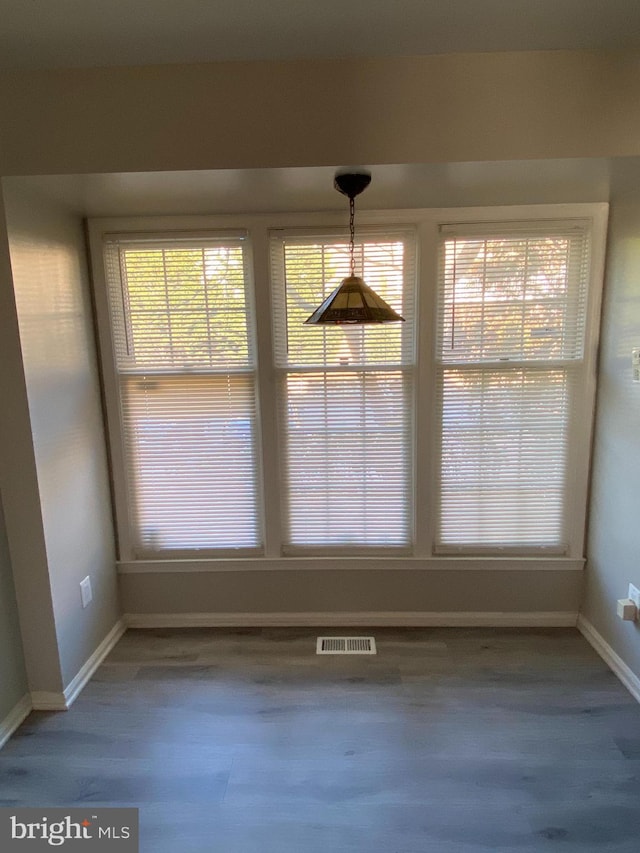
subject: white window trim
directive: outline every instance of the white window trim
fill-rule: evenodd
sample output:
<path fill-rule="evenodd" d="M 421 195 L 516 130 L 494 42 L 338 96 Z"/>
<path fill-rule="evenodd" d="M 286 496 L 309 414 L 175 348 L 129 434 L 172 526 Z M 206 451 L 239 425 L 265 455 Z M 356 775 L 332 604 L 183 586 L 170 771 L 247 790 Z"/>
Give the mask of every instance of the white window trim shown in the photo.
<path fill-rule="evenodd" d="M 562 510 L 567 522 L 571 520 L 568 508 L 568 496 L 573 494 L 575 478 L 581 467 L 580 443 L 576 426 L 582 422 L 585 397 L 583 391 L 587 377 L 587 367 L 584 355 L 560 355 L 550 358 L 529 358 L 524 354 L 506 358 L 496 356 L 491 360 L 482 355 L 472 358 L 453 359 L 444 339 L 439 344 L 435 361 L 436 372 L 442 381 L 449 371 L 460 373 L 467 370 L 473 375 L 507 375 L 524 371 L 529 375 L 551 371 L 560 371 L 566 376 L 568 389 L 572 400 L 569 406 L 568 438 Z M 591 271 L 591 247 L 592 229 L 590 221 L 566 218 L 556 220 L 520 221 L 509 222 L 504 220 L 499 222 L 447 223 L 441 225 L 441 250 L 450 235 L 465 239 L 494 237 L 498 239 L 516 237 L 520 234 L 575 234 L 578 239 L 586 238 L 586 257 L 587 271 Z M 558 544 L 540 545 L 530 548 L 523 545 L 448 544 L 444 541 L 434 542 L 434 553 L 441 555 L 526 555 L 534 551 L 541 555 L 567 556 L 575 549 L 567 523 L 563 525 L 562 541 Z M 434 498 L 437 504 L 436 518 L 442 513 L 441 470 L 434 480 Z M 442 430 L 436 430 L 437 458 L 440 468 L 442 457 Z M 587 342 L 587 328 L 583 332 L 577 331 L 576 350 L 583 351 L 582 341 Z M 439 392 L 436 405 L 438 421 L 442 422 L 444 398 Z M 439 324 L 444 321 L 444 302 L 439 305 Z M 441 267 L 438 288 L 444 286 L 443 275 L 445 270 Z M 590 289 L 588 280 L 584 282 L 587 295 Z M 584 302 L 584 321 L 589 306 Z M 439 292 L 440 301 L 444 299 L 444 294 Z M 440 264 L 445 263 L 441 255 Z"/>
<path fill-rule="evenodd" d="M 443 570 L 470 569 L 507 571 L 582 570 L 589 470 L 588 464 L 578 464 L 590 456 L 596 381 L 599 323 L 608 212 L 607 203 L 374 211 L 361 211 L 357 218 L 362 225 L 416 226 L 418 245 L 417 355 L 415 401 L 414 548 L 407 556 L 390 555 L 352 556 L 337 549 L 323 555 L 283 556 L 281 545 L 281 503 L 277 497 L 280 470 L 277 428 L 276 371 L 273 354 L 269 259 L 269 232 L 274 229 L 325 228 L 345 229 L 344 212 L 328 213 L 126 218 L 91 219 L 87 225 L 93 267 L 94 295 L 106 410 L 118 546 L 118 563 L 120 572 L 233 571 L 326 569 L 330 570 L 386 568 Z M 586 321 L 586 341 L 581 403 L 571 430 L 571 478 L 568 514 L 569 550 L 565 556 L 433 555 L 437 501 L 434 472 L 439 440 L 435 427 L 435 323 L 439 228 L 446 224 L 587 218 L 592 224 L 590 277 Z M 104 234 L 117 232 L 216 231 L 240 229 L 248 234 L 248 258 L 253 267 L 254 298 L 257 321 L 258 401 L 263 480 L 264 549 L 261 555 L 252 557 L 212 557 L 159 560 L 135 560 L 128 534 L 127 496 L 125 487 L 119 406 L 102 248 Z"/>
<path fill-rule="evenodd" d="M 416 304 L 417 300 L 417 265 L 416 260 L 417 240 L 416 227 L 388 223 L 384 226 L 372 225 L 359 228 L 357 238 L 368 241 L 375 240 L 378 236 L 385 242 L 392 236 L 407 243 L 410 248 L 405 262 L 408 266 L 408 277 L 403 284 L 404 304 L 395 307 L 410 321 L 402 325 L 402 331 L 410 330 L 403 338 L 402 356 L 396 365 L 364 363 L 358 368 L 363 375 L 392 370 L 401 374 L 401 383 L 410 388 L 408 399 L 410 410 L 407 420 L 409 427 L 408 443 L 409 453 L 408 464 L 413 462 L 415 443 L 414 401 L 416 382 L 416 334 L 411 325 L 417 318 Z M 282 555 L 288 557 L 330 556 L 348 557 L 386 555 L 392 557 L 400 555 L 411 556 L 413 552 L 415 510 L 414 505 L 414 467 L 411 463 L 407 472 L 410 485 L 406 526 L 411 542 L 392 545 L 364 545 L 310 544 L 298 545 L 288 542 L 286 533 L 289 522 L 288 486 L 286 464 L 280 472 L 281 494 L 281 517 L 284 522 L 281 539 Z M 336 239 L 345 241 L 349 238 L 347 230 L 317 228 L 271 228 L 269 232 L 272 243 L 272 261 L 276 257 L 281 266 L 269 291 L 276 298 L 275 312 L 272 318 L 275 328 L 274 340 L 279 339 L 281 347 L 287 348 L 286 332 L 281 331 L 287 326 L 284 257 L 282 251 L 287 242 L 309 237 L 311 241 Z M 285 398 L 287 377 L 304 373 L 318 374 L 340 370 L 333 365 L 290 364 L 282 351 L 276 361 L 276 394 L 282 407 Z M 287 454 L 287 428 L 281 423 L 279 449 Z"/>

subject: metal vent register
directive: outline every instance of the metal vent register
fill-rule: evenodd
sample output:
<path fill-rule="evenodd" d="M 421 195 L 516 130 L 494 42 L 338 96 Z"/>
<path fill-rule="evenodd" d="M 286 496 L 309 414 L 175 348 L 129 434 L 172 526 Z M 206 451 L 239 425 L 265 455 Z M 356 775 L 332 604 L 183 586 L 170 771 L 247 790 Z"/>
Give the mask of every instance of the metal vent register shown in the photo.
<path fill-rule="evenodd" d="M 374 637 L 317 637 L 316 654 L 377 654 L 375 639 Z"/>

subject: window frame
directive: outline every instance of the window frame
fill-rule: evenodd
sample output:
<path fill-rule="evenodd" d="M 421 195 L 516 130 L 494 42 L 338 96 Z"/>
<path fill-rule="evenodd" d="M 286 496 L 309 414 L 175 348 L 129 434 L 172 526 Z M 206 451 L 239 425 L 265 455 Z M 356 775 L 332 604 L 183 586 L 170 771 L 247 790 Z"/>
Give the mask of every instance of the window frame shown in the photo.
<path fill-rule="evenodd" d="M 366 377 L 384 371 L 392 371 L 399 374 L 398 379 L 408 403 L 408 410 L 404 409 L 407 426 L 406 436 L 407 442 L 406 476 L 410 491 L 405 519 L 408 541 L 396 544 L 296 544 L 289 541 L 291 519 L 289 515 L 288 449 L 289 431 L 284 419 L 287 396 L 287 380 L 288 376 L 317 375 L 341 371 L 336 365 L 328 365 L 297 363 L 289 364 L 284 354 L 288 329 L 286 276 L 284 249 L 289 244 L 335 240 L 346 245 L 349 235 L 348 228 L 274 228 L 269 230 L 272 281 L 270 291 L 273 302 L 273 323 L 274 363 L 279 420 L 279 449 L 282 461 L 280 473 L 281 531 L 281 553 L 285 557 L 330 556 L 410 556 L 413 552 L 415 533 L 415 397 L 416 383 L 418 302 L 417 265 L 417 232 L 416 227 L 389 223 L 385 226 L 369 225 L 358 229 L 356 244 L 400 240 L 407 250 L 403 280 L 403 304 L 395 307 L 407 320 L 401 326 L 401 357 L 393 364 L 367 362 L 347 368 L 348 372 Z M 317 305 L 324 296 L 319 295 Z"/>
<path fill-rule="evenodd" d="M 523 355 L 486 357 L 483 353 L 476 357 L 457 359 L 451 357 L 444 328 L 436 332 L 443 335 L 442 352 L 437 346 L 434 361 L 437 389 L 435 409 L 438 421 L 442 425 L 444 409 L 444 380 L 447 373 L 468 371 L 477 375 L 504 376 L 521 371 L 523 375 L 548 372 L 562 372 L 566 382 L 566 393 L 568 398 L 566 474 L 563 502 L 566 522 L 561 529 L 566 533 L 563 544 L 530 546 L 518 545 L 449 544 L 434 538 L 433 554 L 440 555 L 496 556 L 502 554 L 525 556 L 529 555 L 570 556 L 577 543 L 571 539 L 572 517 L 567 496 L 571 492 L 580 468 L 581 435 L 578 426 L 581 422 L 579 411 L 585 400 L 585 378 L 588 337 L 588 321 L 590 284 L 592 230 L 588 219 L 581 220 L 566 217 L 560 220 L 503 221 L 499 223 L 487 222 L 488 230 L 482 227 L 485 223 L 444 223 L 440 227 L 439 268 L 437 322 L 445 320 L 444 293 L 439 290 L 444 284 L 444 261 L 442 250 L 448 237 L 473 240 L 491 235 L 491 239 L 516 238 L 521 234 L 540 237 L 568 234 L 575 228 L 577 234 L 586 236 L 586 274 L 584 309 L 584 347 L 582 356 L 558 355 L 541 358 Z M 434 485 L 435 524 L 437 529 L 442 509 L 442 452 L 444 433 L 440 428 L 436 433 L 437 450 L 435 461 L 437 469 Z M 582 341 L 581 335 L 575 341 Z"/>
<path fill-rule="evenodd" d="M 280 371 L 275 364 L 272 328 L 273 310 L 270 288 L 270 232 L 275 229 L 345 230 L 345 212 L 188 216 L 96 218 L 88 221 L 87 230 L 92 262 L 93 287 L 108 439 L 119 568 L 121 572 L 232 571 L 330 569 L 413 569 L 580 570 L 583 566 L 590 450 L 594 409 L 599 325 L 608 207 L 606 203 L 568 204 L 360 211 L 357 217 L 362 226 L 415 227 L 417 236 L 416 323 L 416 355 L 414 395 L 414 517 L 409 521 L 415 533 L 412 552 L 392 555 L 365 549 L 357 555 L 327 549 L 305 555 L 284 553 L 281 542 L 282 514 L 276 385 Z M 436 316 L 439 228 L 448 224 L 562 219 L 586 219 L 591 221 L 591 249 L 585 330 L 586 340 L 579 401 L 570 429 L 571 460 L 567 491 L 567 507 L 569 548 L 565 556 L 534 554 L 437 554 L 435 548 L 437 493 L 435 485 L 438 455 L 437 412 Z M 246 231 L 248 272 L 256 319 L 258 442 L 262 466 L 261 491 L 264 542 L 260 554 L 231 556 L 217 553 L 203 556 L 190 553 L 182 557 L 135 559 L 129 535 L 118 395 L 102 251 L 103 234 L 114 232 Z"/>
<path fill-rule="evenodd" d="M 524 568 L 527 563 L 553 566 L 556 560 L 584 562 L 588 493 L 595 401 L 601 306 L 604 272 L 608 203 L 584 203 L 504 207 L 460 210 L 439 219 L 438 232 L 448 226 L 504 224 L 506 232 L 513 233 L 513 224 L 523 222 L 540 224 L 582 219 L 587 225 L 590 242 L 587 277 L 584 334 L 584 352 L 581 364 L 576 370 L 577 378 L 573 390 L 575 398 L 570 414 L 565 496 L 567 545 L 565 550 L 510 548 L 497 549 L 442 547 L 437 546 L 437 528 L 439 512 L 439 463 L 441 448 L 441 432 L 434 430 L 431 459 L 436 466 L 431 491 L 432 511 L 429 521 L 433 557 L 445 561 L 459 558 L 482 565 L 480 561 L 514 560 Z M 442 364 L 434 341 L 432 372 L 435 389 Z M 546 368 L 573 363 L 559 359 L 544 363 Z M 437 419 L 441 419 L 441 400 L 435 395 Z M 535 366 L 525 361 L 512 361 L 511 365 Z"/>
<path fill-rule="evenodd" d="M 156 227 L 157 219 L 148 219 L 149 228 L 93 230 L 93 223 L 89 223 L 90 248 L 93 261 L 94 300 L 100 352 L 106 421 L 117 550 L 120 557 L 135 561 L 193 559 L 200 555 L 207 557 L 260 556 L 263 552 L 264 527 L 260 413 L 258 399 L 255 293 L 248 236 L 244 228 L 192 228 Z M 253 379 L 256 417 L 253 443 L 256 463 L 255 480 L 257 545 L 214 549 L 201 548 L 185 549 L 148 550 L 136 542 L 137 511 L 131 500 L 133 475 L 127 472 L 127 447 L 124 411 L 126 401 L 121 389 L 124 384 L 135 381 L 137 375 L 141 382 L 146 371 L 119 366 L 113 325 L 120 323 L 126 328 L 129 321 L 123 307 L 121 316 L 115 317 L 109 292 L 105 244 L 120 241 L 135 247 L 177 243 L 187 247 L 190 243 L 201 244 L 204 240 L 214 243 L 229 241 L 242 242 L 245 297 L 247 320 L 249 360 L 254 364 L 236 365 L 225 371 L 218 368 L 189 370 L 177 370 L 168 365 L 164 368 L 150 368 L 147 375 L 158 375 L 161 379 L 182 378 L 189 380 L 199 377 L 222 375 L 233 377 L 247 376 Z M 95 251 L 99 251 L 100 262 L 96 262 Z M 99 249 L 94 243 L 94 238 L 99 239 Z"/>

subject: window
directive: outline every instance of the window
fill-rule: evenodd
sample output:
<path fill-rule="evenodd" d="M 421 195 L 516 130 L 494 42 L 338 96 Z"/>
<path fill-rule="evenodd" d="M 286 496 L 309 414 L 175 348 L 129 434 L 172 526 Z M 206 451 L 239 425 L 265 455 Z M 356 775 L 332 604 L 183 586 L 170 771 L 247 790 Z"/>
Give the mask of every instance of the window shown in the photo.
<path fill-rule="evenodd" d="M 589 252 L 587 223 L 544 222 L 506 225 L 458 226 L 442 229 L 439 285 L 438 360 L 441 425 L 438 548 L 473 550 L 545 549 L 564 554 L 569 548 L 568 490 L 570 466 L 570 437 L 577 389 L 583 372 Z"/>
<path fill-rule="evenodd" d="M 244 242 L 239 238 L 209 237 L 184 239 L 148 236 L 144 239 L 115 235 L 104 244 L 121 416 L 130 541 L 136 555 L 199 550 L 257 548 L 261 541 L 260 514 L 257 501 L 259 473 L 256 434 L 255 352 L 246 286 Z"/>
<path fill-rule="evenodd" d="M 275 303 L 275 344 L 283 457 L 284 545 L 288 550 L 309 547 L 410 547 L 412 539 L 413 499 L 413 391 L 415 358 L 414 331 L 415 233 L 405 231 L 361 237 L 356 248 L 357 272 L 386 301 L 405 317 L 405 322 L 375 326 L 304 326 L 304 321 L 349 272 L 348 244 L 344 239 L 329 235 L 300 236 L 279 233 L 272 236 L 272 269 Z"/>
<path fill-rule="evenodd" d="M 561 205 L 539 207 L 360 212 L 355 269 L 406 321 L 370 326 L 307 326 L 303 322 L 350 271 L 345 215 L 319 214 L 96 220 L 89 227 L 110 445 L 120 561 L 124 571 L 180 571 L 196 559 L 200 570 L 336 568 L 467 568 L 490 558 L 498 568 L 578 569 L 582 566 L 595 380 L 596 345 L 607 209 L 605 205 Z"/>

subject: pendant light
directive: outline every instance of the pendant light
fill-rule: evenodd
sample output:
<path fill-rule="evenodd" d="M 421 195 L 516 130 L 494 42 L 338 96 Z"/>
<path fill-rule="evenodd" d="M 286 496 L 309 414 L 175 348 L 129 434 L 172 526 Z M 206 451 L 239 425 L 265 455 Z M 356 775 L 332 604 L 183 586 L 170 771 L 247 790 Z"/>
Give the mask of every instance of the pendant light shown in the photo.
<path fill-rule="evenodd" d="M 367 188 L 371 180 L 371 174 L 363 173 L 340 173 L 335 176 L 333 187 L 349 198 L 350 208 L 350 240 L 349 244 L 350 274 L 323 302 L 304 323 L 308 324 L 373 324 L 403 321 L 403 317 L 398 314 L 355 273 L 354 243 L 355 237 L 355 197 Z"/>

